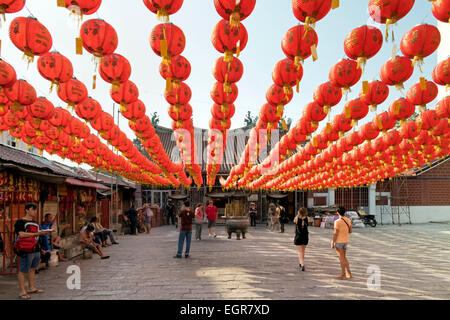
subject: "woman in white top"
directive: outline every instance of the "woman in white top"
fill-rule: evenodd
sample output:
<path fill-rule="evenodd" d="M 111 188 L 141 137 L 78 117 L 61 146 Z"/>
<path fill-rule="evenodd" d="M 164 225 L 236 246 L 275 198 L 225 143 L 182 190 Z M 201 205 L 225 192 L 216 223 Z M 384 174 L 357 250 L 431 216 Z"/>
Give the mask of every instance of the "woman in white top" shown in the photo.
<path fill-rule="evenodd" d="M 147 204 L 145 210 L 144 219 L 144 223 L 147 235 L 148 234 L 150 234 L 151 229 L 152 225 L 152 221 L 154 214 L 153 210 L 149 207 L 151 206 Z"/>

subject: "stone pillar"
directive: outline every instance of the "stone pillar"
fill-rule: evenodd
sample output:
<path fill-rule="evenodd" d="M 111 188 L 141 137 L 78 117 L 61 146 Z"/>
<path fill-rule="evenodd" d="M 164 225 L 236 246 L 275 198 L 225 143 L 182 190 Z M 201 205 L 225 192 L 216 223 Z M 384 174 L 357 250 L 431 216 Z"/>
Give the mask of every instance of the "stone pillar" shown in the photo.
<path fill-rule="evenodd" d="M 335 190 L 334 188 L 330 188 L 329 190 L 328 188 L 328 206 L 332 206 L 335 205 Z"/>
<path fill-rule="evenodd" d="M 368 214 L 375 215 L 376 215 L 376 183 L 370 185 L 368 191 L 368 196 L 369 210 Z"/>

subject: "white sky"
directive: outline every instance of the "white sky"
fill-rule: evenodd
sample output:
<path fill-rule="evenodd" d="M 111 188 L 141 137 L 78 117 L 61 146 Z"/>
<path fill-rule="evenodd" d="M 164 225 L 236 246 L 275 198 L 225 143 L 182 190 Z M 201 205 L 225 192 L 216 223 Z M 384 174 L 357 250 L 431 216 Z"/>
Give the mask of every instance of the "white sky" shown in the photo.
<path fill-rule="evenodd" d="M 236 113 L 232 120 L 232 128 L 243 127 L 245 115 L 249 109 L 254 116 L 258 115 L 260 108 L 265 102 L 265 94 L 272 82 L 271 75 L 274 64 L 285 57 L 281 49 L 281 39 L 289 28 L 299 24 L 292 13 L 291 0 L 258 0 L 252 15 L 243 22 L 249 34 L 248 44 L 240 58 L 244 65 L 244 76 L 238 84 L 239 94 L 236 104 Z M 140 91 L 140 99 L 146 104 L 148 116 L 156 110 L 160 116 L 160 125 L 170 127 L 171 121 L 167 113 L 168 105 L 163 96 L 165 82 L 159 74 L 160 57 L 156 56 L 150 48 L 149 37 L 152 28 L 159 23 L 155 15 L 148 10 L 141 0 L 104 0 L 98 12 L 90 16 L 85 16 L 83 21 L 93 18 L 102 18 L 112 25 L 118 34 L 120 44 L 115 52 L 125 56 L 133 66 L 130 80 L 136 83 Z M 79 26 L 69 16 L 69 10 L 56 7 L 56 0 L 27 0 L 27 7 L 17 14 L 7 14 L 0 32 L 2 43 L 1 56 L 15 67 L 18 77 L 28 81 L 35 87 L 39 96 L 45 96 L 57 106 L 65 106 L 55 92 L 49 94 L 50 83 L 42 78 L 37 71 L 36 62 L 28 67 L 20 52 L 8 38 L 8 26 L 15 16 L 29 16 L 31 12 L 51 32 L 53 39 L 53 48 L 70 59 L 74 67 L 74 75 L 88 87 L 90 95 L 101 103 L 103 110 L 112 114 L 113 102 L 109 94 L 110 85 L 97 76 L 97 90 L 92 90 L 92 80 L 94 73 L 94 65 L 91 55 L 86 50 L 82 56 L 75 55 L 75 39 L 78 35 Z M 215 25 L 221 18 L 217 13 L 211 0 L 185 0 L 182 9 L 170 18 L 186 35 L 187 44 L 183 55 L 190 61 L 192 68 L 191 76 L 186 82 L 193 91 L 192 101 L 194 126 L 208 129 L 210 110 L 213 103 L 209 93 L 215 81 L 212 75 L 212 68 L 215 60 L 222 55 L 211 45 L 211 33 Z M 304 65 L 304 76 L 300 86 L 301 91 L 285 109 L 285 115 L 293 119 L 294 123 L 299 119 L 304 105 L 311 101 L 314 89 L 322 83 L 328 81 L 328 69 L 345 56 L 342 44 L 346 34 L 355 28 L 364 24 L 376 25 L 384 32 L 384 25 L 375 24 L 367 12 L 367 0 L 342 0 L 340 8 L 331 11 L 325 19 L 318 22 L 316 28 L 319 38 L 318 52 L 319 60 L 313 63 L 309 58 Z M 437 24 L 431 13 L 431 2 L 418 0 L 410 13 L 395 26 L 397 48 L 403 34 L 415 25 L 422 23 Z M 393 42 L 385 42 L 379 54 L 369 61 L 362 80 L 377 80 L 380 67 L 391 55 Z M 436 53 L 425 60 L 423 75 L 416 69 L 412 78 L 404 86 L 408 88 L 418 81 L 422 75 L 431 81 L 431 72 L 436 63 Z M 386 111 L 392 101 L 400 98 L 401 94 L 391 87 L 391 95 L 387 102 L 379 108 L 379 112 Z M 120 116 L 119 125 L 131 140 L 135 137 L 124 117 Z M 361 88 L 361 83 L 357 83 L 347 100 L 356 98 Z M 342 111 L 345 101 L 332 110 L 334 116 Z M 442 39 L 447 45 L 448 51 L 448 39 Z M 448 56 L 450 52 L 444 52 L 443 56 Z"/>

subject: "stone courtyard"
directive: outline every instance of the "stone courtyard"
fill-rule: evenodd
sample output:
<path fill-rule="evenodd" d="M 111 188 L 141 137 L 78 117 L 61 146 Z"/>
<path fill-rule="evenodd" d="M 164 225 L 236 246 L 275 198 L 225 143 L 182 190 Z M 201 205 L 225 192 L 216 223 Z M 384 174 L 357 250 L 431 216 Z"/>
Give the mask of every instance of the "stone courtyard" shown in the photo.
<path fill-rule="evenodd" d="M 349 280 L 338 280 L 334 277 L 341 271 L 335 251 L 329 248 L 333 230 L 310 227 L 310 242 L 306 252 L 306 272 L 299 271 L 297 253 L 293 243 L 294 227 L 291 223 L 284 234 L 268 231 L 263 225 L 250 229 L 245 240 L 228 239 L 223 225 L 217 227 L 218 238 L 208 238 L 206 224 L 203 229 L 202 241 L 192 240 L 191 254 L 188 259 L 173 259 L 177 246 L 178 234 L 173 225 L 152 229 L 151 234 L 118 236 L 119 245 L 106 248 L 104 252 L 112 257 L 108 260 L 100 260 L 98 256 L 85 260 L 79 258 L 41 272 L 36 276 L 37 287 L 46 290 L 44 294 L 32 295 L 33 300 L 75 299 L 79 300 L 102 299 L 182 299 L 197 300 L 248 299 L 299 300 L 322 299 L 326 300 L 359 299 L 450 299 L 450 223 L 432 223 L 431 224 L 378 226 L 374 228 L 354 229 L 348 254 L 354 278 Z M 0 299 L 17 299 L 19 293 L 16 276 L 0 276 Z M 66 269 L 72 265 L 80 266 L 81 273 L 81 289 L 69 290 L 66 283 L 69 276 Z M 379 287 L 374 280 L 374 270 L 380 270 Z"/>

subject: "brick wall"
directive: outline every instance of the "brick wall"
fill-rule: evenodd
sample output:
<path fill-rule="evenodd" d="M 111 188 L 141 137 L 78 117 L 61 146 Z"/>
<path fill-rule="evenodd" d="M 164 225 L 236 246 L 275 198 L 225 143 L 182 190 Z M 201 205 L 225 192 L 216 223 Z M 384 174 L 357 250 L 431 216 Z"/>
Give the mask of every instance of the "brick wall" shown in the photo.
<path fill-rule="evenodd" d="M 400 200 L 392 199 L 391 204 L 393 206 L 399 205 L 420 206 L 450 206 L 450 160 L 449 160 L 415 177 L 409 177 L 407 180 L 408 196 L 407 203 L 399 203 Z M 377 192 L 390 192 L 391 181 L 382 182 L 377 184 Z M 394 191 L 393 196 L 396 196 Z"/>

